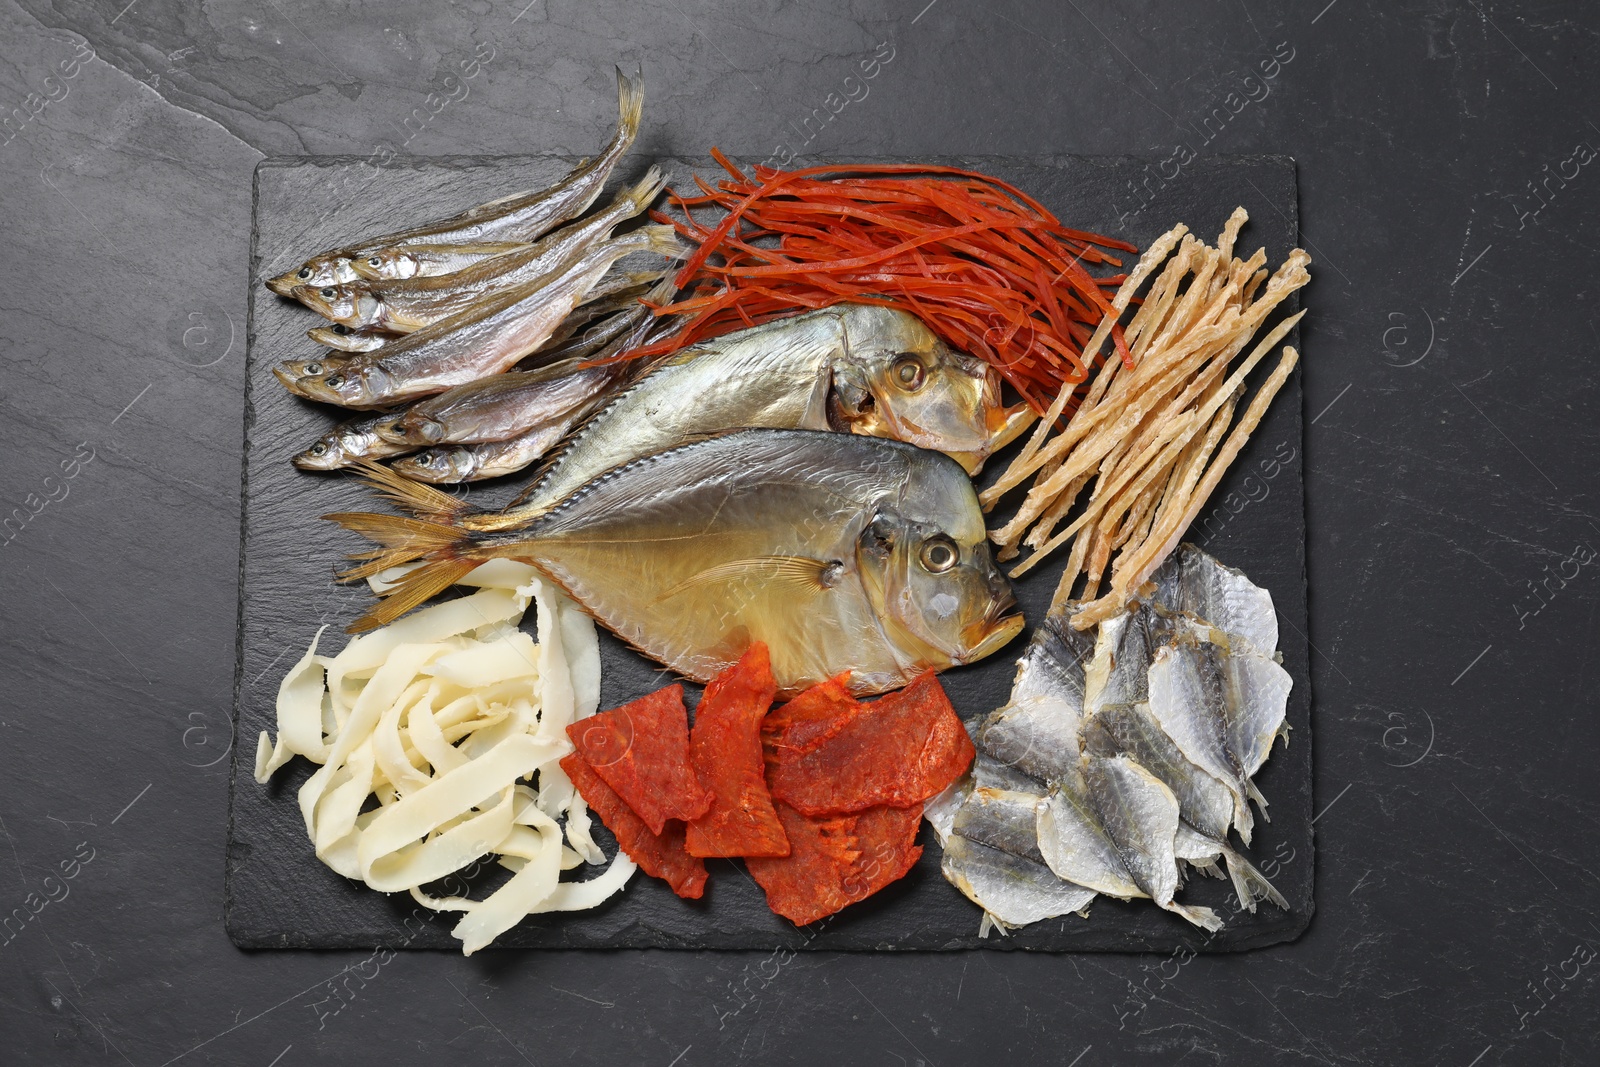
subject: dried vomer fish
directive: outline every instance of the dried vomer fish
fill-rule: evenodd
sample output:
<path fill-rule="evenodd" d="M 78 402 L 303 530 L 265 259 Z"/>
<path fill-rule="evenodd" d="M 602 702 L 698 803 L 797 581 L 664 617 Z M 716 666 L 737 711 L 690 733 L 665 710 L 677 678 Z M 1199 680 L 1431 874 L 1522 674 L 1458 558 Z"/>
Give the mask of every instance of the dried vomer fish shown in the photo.
<path fill-rule="evenodd" d="M 582 214 L 600 194 L 612 170 L 632 146 L 638 130 L 643 104 L 642 80 L 626 76 L 618 69 L 620 121 L 610 145 L 596 158 L 582 162 L 562 180 L 549 188 L 503 197 L 448 218 L 395 233 L 366 239 L 313 256 L 298 268 L 266 281 L 269 289 L 286 297 L 298 284 L 319 287 L 358 281 L 352 261 L 364 258 L 371 272 L 386 277 L 390 269 L 404 269 L 402 260 L 386 258 L 383 253 L 394 246 L 420 244 L 454 244 L 484 242 L 529 241 Z"/>
<path fill-rule="evenodd" d="M 961 467 L 943 455 L 897 442 L 845 434 L 756 429 L 736 432 L 636 460 L 585 485 L 521 531 L 496 535 L 401 516 L 363 513 L 328 516 L 384 545 L 345 577 L 362 577 L 425 554 L 428 563 L 406 574 L 354 630 L 396 619 L 487 559 L 507 557 L 531 562 L 570 593 L 590 614 L 641 652 L 700 682 L 730 666 L 753 640 L 767 643 L 779 691 L 790 694 L 849 670 L 852 691 L 871 694 L 904 685 L 918 674 L 980 659 L 1006 644 L 1023 626 L 1010 590 L 992 563 L 973 487 Z M 415 493 L 417 511 L 454 503 L 448 495 L 395 477 L 383 487 L 392 494 Z"/>
<path fill-rule="evenodd" d="M 997 375 L 982 362 L 949 349 L 916 319 L 903 311 L 872 305 L 840 305 L 724 336 L 668 358 L 603 409 L 581 429 L 524 504 L 504 512 L 463 517 L 463 523 L 478 529 L 513 529 L 600 474 L 620 464 L 710 434 L 742 427 L 832 429 L 899 439 L 951 454 L 973 471 L 1014 425 L 1015 413 L 1000 406 Z"/>

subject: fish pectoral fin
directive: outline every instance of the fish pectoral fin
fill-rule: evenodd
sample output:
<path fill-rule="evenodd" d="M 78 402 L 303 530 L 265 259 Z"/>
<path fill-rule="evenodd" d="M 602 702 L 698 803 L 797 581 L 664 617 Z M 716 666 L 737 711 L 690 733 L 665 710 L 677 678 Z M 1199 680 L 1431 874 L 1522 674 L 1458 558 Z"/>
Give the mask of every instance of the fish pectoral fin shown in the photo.
<path fill-rule="evenodd" d="M 754 577 L 785 583 L 800 591 L 810 594 L 820 593 L 834 584 L 827 575 L 839 565 L 835 562 L 806 557 L 780 555 L 767 555 L 728 561 L 699 572 L 667 589 L 655 599 L 657 603 L 696 588 Z"/>

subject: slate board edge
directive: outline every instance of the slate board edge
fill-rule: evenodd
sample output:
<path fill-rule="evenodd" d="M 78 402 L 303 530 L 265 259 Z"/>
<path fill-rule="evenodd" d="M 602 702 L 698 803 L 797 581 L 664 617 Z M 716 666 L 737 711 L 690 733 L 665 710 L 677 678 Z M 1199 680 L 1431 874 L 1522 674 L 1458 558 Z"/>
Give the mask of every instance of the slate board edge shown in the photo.
<path fill-rule="evenodd" d="M 238 745 L 244 664 L 245 546 L 249 531 L 248 507 L 241 506 L 240 612 L 235 674 L 235 771 L 230 780 L 230 837 L 225 892 L 225 917 L 230 937 L 240 948 L 301 947 L 311 948 L 372 947 L 373 938 L 354 933 L 348 942 L 320 935 L 313 945 L 297 934 L 272 934 L 243 929 L 235 922 L 231 823 L 236 789 L 240 787 L 239 760 L 253 761 L 254 747 Z M 1157 938 L 1160 944 L 1133 944 L 1117 947 L 1097 945 L 1059 946 L 1024 944 L 1005 938 L 942 944 L 880 943 L 832 943 L 815 947 L 836 951 L 948 951 L 981 948 L 1021 951 L 1164 952 L 1191 938 Z M 1223 944 L 1190 945 L 1197 951 L 1218 952 L 1244 951 L 1294 941 L 1308 928 L 1314 909 L 1314 894 L 1305 907 L 1268 926 L 1237 932 Z M 1078 165 L 1106 168 L 1147 161 L 1135 156 L 1085 156 L 1042 154 L 1030 156 L 1000 157 L 973 155 L 941 158 L 938 162 L 981 167 L 987 159 L 1012 165 L 1057 166 L 1069 161 Z M 446 167 L 469 168 L 505 162 L 545 159 L 572 160 L 575 156 L 541 155 L 410 157 L 396 160 L 384 170 L 410 170 Z M 259 209 L 262 171 L 283 168 L 348 166 L 364 157 L 269 157 L 259 162 L 252 183 L 253 222 Z M 1290 227 L 1298 235 L 1298 179 L 1293 158 L 1279 153 L 1244 156 L 1211 157 L 1210 164 L 1222 166 L 1257 162 L 1287 164 L 1291 177 Z M 649 947 L 707 948 L 723 951 L 752 950 L 749 945 L 686 944 L 683 938 L 644 924 L 632 924 L 623 929 L 634 934 L 650 931 Z M 247 341 L 253 354 L 260 292 L 255 276 L 260 265 L 259 231 L 252 225 Z M 242 506 L 249 502 L 249 443 L 256 412 L 251 383 L 247 378 L 245 413 L 245 455 L 241 483 Z M 566 932 L 554 943 L 522 947 L 647 947 L 595 941 Z M 1304 522 L 1304 417 L 1301 409 L 1296 420 L 1301 462 L 1299 508 L 1302 529 Z M 1305 544 L 1301 542 L 1301 595 L 1306 595 Z M 880 160 L 835 157 L 830 163 L 872 162 Z M 403 947 L 450 949 L 449 943 Z M 778 944 L 792 942 L 796 930 L 788 937 L 774 939 Z M 1297 328 L 1286 341 L 1293 344 L 1300 334 Z"/>

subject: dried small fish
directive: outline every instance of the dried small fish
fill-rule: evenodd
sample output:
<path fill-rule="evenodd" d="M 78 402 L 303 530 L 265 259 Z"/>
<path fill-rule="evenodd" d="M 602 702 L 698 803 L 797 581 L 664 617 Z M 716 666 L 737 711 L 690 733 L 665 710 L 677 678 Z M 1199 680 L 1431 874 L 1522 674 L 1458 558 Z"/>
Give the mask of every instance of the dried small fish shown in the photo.
<path fill-rule="evenodd" d="M 373 460 L 406 452 L 415 446 L 394 444 L 384 439 L 379 430 L 398 417 L 395 412 L 379 412 L 362 416 L 346 421 L 316 440 L 306 449 L 292 458 L 294 465 L 305 470 L 330 470 L 352 466 L 362 460 Z"/>
<path fill-rule="evenodd" d="M 1248 646 L 1230 648 L 1226 640 L 1212 640 L 1212 634 L 1195 627 L 1180 631 L 1171 642 L 1156 649 L 1149 671 L 1149 708 L 1154 718 L 1190 762 L 1220 780 L 1230 792 L 1234 810 L 1233 824 L 1246 844 L 1251 840 L 1253 821 L 1249 800 L 1254 800 L 1265 815 L 1266 801 L 1251 779 L 1265 761 L 1277 736 L 1287 736 L 1285 716 L 1292 679 L 1276 661 Z"/>
<path fill-rule="evenodd" d="M 526 249 L 527 242 L 487 242 L 456 244 L 401 244 L 382 249 L 367 257 L 352 260 L 351 266 L 360 279 L 374 281 L 435 277 L 456 273 L 490 258 Z"/>
<path fill-rule="evenodd" d="M 1155 720 L 1146 704 L 1105 705 L 1085 725 L 1085 746 L 1092 755 L 1103 756 L 1125 755 L 1138 763 L 1171 789 L 1178 803 L 1181 822 L 1175 847 L 1179 859 L 1206 865 L 1219 856 L 1225 862 L 1241 906 L 1253 912 L 1257 898 L 1264 898 L 1287 910 L 1287 902 L 1254 866 L 1228 843 L 1233 814 L 1231 794 L 1221 781 L 1192 764 Z"/>
<path fill-rule="evenodd" d="M 630 78 L 618 69 L 620 125 L 610 144 L 598 157 L 582 162 L 557 184 L 546 189 L 515 194 L 483 204 L 451 217 L 379 237 L 370 238 L 314 255 L 297 269 L 271 279 L 265 284 L 274 292 L 287 297 L 297 285 L 321 287 L 358 281 L 352 261 L 366 258 L 370 270 L 381 275 L 391 268 L 381 253 L 395 245 L 521 241 L 531 241 L 559 225 L 583 214 L 598 196 L 614 168 L 631 147 L 638 131 L 643 105 L 642 79 Z"/>
<path fill-rule="evenodd" d="M 673 256 L 681 250 L 670 226 L 650 226 L 593 247 L 563 271 L 490 296 L 472 308 L 383 346 L 376 352 L 350 360 L 329 373 L 297 375 L 278 367 L 273 372 L 289 390 L 307 398 L 353 408 L 382 407 L 429 395 L 506 370 L 543 344 L 617 260 L 638 251 Z"/>
<path fill-rule="evenodd" d="M 945 840 L 941 866 L 943 875 L 974 903 L 1005 927 L 1017 927 L 1071 913 L 1083 913 L 1097 894 L 1093 891 L 1059 878 L 1046 866 L 976 842 L 960 835 L 952 835 Z"/>
<path fill-rule="evenodd" d="M 541 424 L 521 435 L 504 441 L 475 445 L 451 445 L 428 448 L 396 460 L 391 466 L 398 473 L 421 482 L 437 484 L 455 484 L 480 481 L 515 473 L 538 461 L 559 443 L 584 416 L 583 410 Z"/>
<path fill-rule="evenodd" d="M 384 438 L 393 444 L 412 448 L 441 444 L 483 444 L 505 441 L 519 436 L 578 407 L 588 407 L 613 383 L 621 379 L 626 370 L 615 364 L 583 368 L 575 361 L 566 361 L 532 371 L 503 373 L 461 385 L 415 403 L 384 426 Z"/>
<path fill-rule="evenodd" d="M 1084 756 L 1077 773 L 1060 781 L 1039 810 L 1037 828 L 1039 847 L 1049 868 L 1062 878 L 1098 892 L 1127 899 L 1148 897 L 1160 906 L 1205 929 L 1217 930 L 1223 923 L 1211 908 L 1178 904 L 1173 898 L 1180 882 L 1174 843 L 1179 824 L 1179 805 L 1171 790 L 1141 766 L 1125 757 Z"/>
<path fill-rule="evenodd" d="M 352 329 L 379 329 L 405 334 L 462 312 L 486 296 L 557 272 L 610 235 L 617 226 L 643 212 L 659 194 L 666 180 L 654 165 L 640 182 L 619 192 L 607 208 L 583 220 L 561 228 L 532 243 L 448 275 L 319 287 L 297 286 L 291 291 L 294 298 L 328 319 Z"/>
<path fill-rule="evenodd" d="M 352 330 L 342 325 L 333 325 L 314 328 L 306 332 L 309 339 L 342 353 L 356 354 L 374 351 L 393 339 L 396 335 L 380 330 Z"/>

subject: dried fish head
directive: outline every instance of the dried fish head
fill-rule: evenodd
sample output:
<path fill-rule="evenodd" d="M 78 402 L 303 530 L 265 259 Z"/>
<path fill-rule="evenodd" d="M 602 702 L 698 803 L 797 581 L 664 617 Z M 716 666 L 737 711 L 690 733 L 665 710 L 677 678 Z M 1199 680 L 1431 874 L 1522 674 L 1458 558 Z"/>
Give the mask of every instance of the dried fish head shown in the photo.
<path fill-rule="evenodd" d="M 357 359 L 318 374 L 303 374 L 297 377 L 280 367 L 273 368 L 274 375 L 292 392 L 307 399 L 352 408 L 383 407 L 384 397 L 392 386 L 389 375 L 380 367 Z"/>
<path fill-rule="evenodd" d="M 432 483 L 455 483 L 473 480 L 477 465 L 473 449 L 460 446 L 445 446 L 425 449 L 397 460 L 391 465 L 395 471 L 415 480 Z"/>
<path fill-rule="evenodd" d="M 394 413 L 383 412 L 346 421 L 316 440 L 309 447 L 292 458 L 293 465 L 306 470 L 332 470 L 350 466 L 360 460 L 381 458 L 405 451 L 408 446 L 396 446 L 383 439 L 381 429 L 397 417 Z"/>
<path fill-rule="evenodd" d="M 383 304 L 379 298 L 356 285 L 341 285 L 320 286 L 299 285 L 293 288 L 290 295 L 312 310 L 332 321 L 351 329 L 360 329 L 380 326 L 383 316 Z"/>
<path fill-rule="evenodd" d="M 997 372 L 985 362 L 950 348 L 916 317 L 904 312 L 872 305 L 842 305 L 846 355 L 834 366 L 832 415 L 853 432 L 901 440 L 950 454 L 970 473 L 976 473 L 993 448 L 992 443 L 1011 415 L 1000 403 L 1000 380 Z"/>
<path fill-rule="evenodd" d="M 352 268 L 357 275 L 368 280 L 402 280 L 418 276 L 421 272 L 420 259 L 402 244 L 378 249 L 352 263 Z"/>
<path fill-rule="evenodd" d="M 308 259 L 300 267 L 270 279 L 266 283 L 267 287 L 278 295 L 290 297 L 297 286 L 323 287 L 357 281 L 359 277 L 352 267 L 349 257 L 339 252 L 327 252 Z"/>
<path fill-rule="evenodd" d="M 936 660 L 954 664 L 973 662 L 997 651 L 1019 634 L 1025 625 L 1007 580 L 996 566 L 989 550 L 981 512 L 977 508 L 964 471 L 941 453 L 913 449 L 907 486 L 896 502 L 882 504 L 861 533 L 856 555 L 868 592 L 884 625 L 892 629 L 903 647 L 920 647 Z"/>

